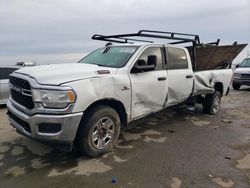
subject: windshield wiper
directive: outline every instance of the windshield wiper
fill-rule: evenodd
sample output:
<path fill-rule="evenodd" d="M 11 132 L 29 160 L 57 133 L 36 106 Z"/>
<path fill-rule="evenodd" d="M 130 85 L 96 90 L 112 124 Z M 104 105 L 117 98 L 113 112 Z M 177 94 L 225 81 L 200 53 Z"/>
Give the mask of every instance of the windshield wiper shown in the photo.
<path fill-rule="evenodd" d="M 86 64 L 99 65 L 97 66 L 105 67 L 105 65 L 101 64 L 99 64 L 91 62 L 83 62 Z"/>
<path fill-rule="evenodd" d="M 94 64 L 99 66 L 102 67 L 109 67 L 114 68 L 114 66 L 108 65 L 98 64 Z"/>
<path fill-rule="evenodd" d="M 85 64 L 89 64 L 96 65 L 102 67 L 114 67 L 112 66 L 101 64 L 94 63 L 90 62 L 84 62 Z"/>
<path fill-rule="evenodd" d="M 94 64 L 99 66 L 102 67 L 109 67 L 107 65 L 99 64 Z"/>

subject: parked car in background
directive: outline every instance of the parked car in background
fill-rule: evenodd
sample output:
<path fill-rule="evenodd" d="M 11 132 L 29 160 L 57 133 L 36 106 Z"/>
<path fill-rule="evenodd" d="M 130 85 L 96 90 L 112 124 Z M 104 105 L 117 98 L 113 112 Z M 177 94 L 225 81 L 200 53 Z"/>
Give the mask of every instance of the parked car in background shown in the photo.
<path fill-rule="evenodd" d="M 242 85 L 245 85 L 250 86 L 250 58 L 247 58 L 243 60 L 241 64 L 236 65 L 236 68 L 234 72 L 233 83 L 232 85 L 235 90 L 239 90 Z"/>
<path fill-rule="evenodd" d="M 18 69 L 18 67 L 14 67 L 4 66 L 5 67 L 0 67 L 0 105 L 6 104 L 8 99 L 10 95 L 9 84 L 9 75 L 13 72 Z"/>
<path fill-rule="evenodd" d="M 17 61 L 16 66 L 24 66 L 22 67 L 35 66 L 36 64 L 36 62 L 18 62 Z"/>
<path fill-rule="evenodd" d="M 19 62 L 15 65 L 17 66 L 1 66 L 0 69 L 0 105 L 6 104 L 8 99 L 10 95 L 9 82 L 9 75 L 14 72 L 14 71 L 23 67 L 32 66 L 33 66 L 36 64 L 32 62 Z"/>

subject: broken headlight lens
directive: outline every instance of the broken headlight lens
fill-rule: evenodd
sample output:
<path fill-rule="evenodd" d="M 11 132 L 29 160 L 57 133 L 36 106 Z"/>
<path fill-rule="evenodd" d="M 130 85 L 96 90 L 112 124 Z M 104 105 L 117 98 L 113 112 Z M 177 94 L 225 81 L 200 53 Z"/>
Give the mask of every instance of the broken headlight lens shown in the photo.
<path fill-rule="evenodd" d="M 53 90 L 43 90 L 35 89 L 32 91 L 34 103 L 35 102 L 36 102 L 42 103 L 43 106 L 47 108 L 63 108 L 67 107 L 70 103 L 74 103 L 76 98 L 75 93 L 71 90 L 57 90 L 59 91 Z"/>
<path fill-rule="evenodd" d="M 234 73 L 234 77 L 240 77 L 240 74 L 238 73 Z"/>

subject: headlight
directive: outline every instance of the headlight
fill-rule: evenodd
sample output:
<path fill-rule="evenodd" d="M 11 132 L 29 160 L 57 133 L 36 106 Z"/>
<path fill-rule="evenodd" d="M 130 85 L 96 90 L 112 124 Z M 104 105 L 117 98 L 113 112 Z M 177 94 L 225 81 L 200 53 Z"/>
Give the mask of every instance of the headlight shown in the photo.
<path fill-rule="evenodd" d="M 240 77 L 240 74 L 238 73 L 234 73 L 234 77 Z"/>
<path fill-rule="evenodd" d="M 43 106 L 49 108 L 64 108 L 70 103 L 76 102 L 75 101 L 76 97 L 73 91 L 71 90 L 62 91 L 56 90 L 58 91 L 52 90 L 44 90 L 34 89 L 33 91 L 32 89 L 33 98 L 34 102 L 37 102 L 42 103 Z"/>

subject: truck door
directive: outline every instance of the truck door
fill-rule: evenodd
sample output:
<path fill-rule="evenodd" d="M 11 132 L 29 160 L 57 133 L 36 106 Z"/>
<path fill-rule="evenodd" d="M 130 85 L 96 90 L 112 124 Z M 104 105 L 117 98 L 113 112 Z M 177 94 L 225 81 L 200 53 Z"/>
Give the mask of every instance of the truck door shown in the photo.
<path fill-rule="evenodd" d="M 131 118 L 133 119 L 154 112 L 161 110 L 165 104 L 167 91 L 167 73 L 165 67 L 163 52 L 163 46 L 155 46 L 153 47 L 148 47 L 141 53 L 131 69 L 130 75 L 130 79 L 132 88 L 132 103 L 131 107 L 132 109 Z M 150 65 L 151 64 L 155 64 L 154 69 L 145 71 L 136 71 L 136 66 Z"/>
<path fill-rule="evenodd" d="M 193 72 L 190 58 L 187 50 L 182 48 L 168 47 L 166 47 L 167 66 L 168 82 L 168 89 L 167 106 L 175 105 L 176 104 L 185 101 L 190 95 L 192 91 L 193 85 Z"/>

